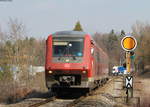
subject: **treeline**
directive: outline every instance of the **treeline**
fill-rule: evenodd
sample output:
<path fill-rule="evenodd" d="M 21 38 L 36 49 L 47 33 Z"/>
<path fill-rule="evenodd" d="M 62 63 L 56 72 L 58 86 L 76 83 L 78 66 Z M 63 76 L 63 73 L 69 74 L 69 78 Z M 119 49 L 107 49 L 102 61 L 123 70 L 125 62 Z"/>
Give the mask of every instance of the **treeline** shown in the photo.
<path fill-rule="evenodd" d="M 29 67 L 32 66 L 44 66 L 45 60 L 45 39 L 38 38 L 38 39 L 29 35 L 28 36 L 27 30 L 24 24 L 16 19 L 14 20 L 10 19 L 7 26 L 8 31 L 4 31 L 2 27 L 0 27 L 0 92 L 1 96 L 0 97 L 0 101 L 5 100 L 9 97 L 12 96 L 16 96 L 14 95 L 18 92 L 17 87 L 22 87 L 23 85 L 26 89 L 30 89 L 33 88 L 34 85 L 32 84 L 35 77 L 31 77 L 29 74 Z"/>
<path fill-rule="evenodd" d="M 9 30 L 7 32 L 3 31 L 1 27 L 0 28 L 0 70 L 7 71 L 9 71 L 12 65 L 21 67 L 22 69 L 26 71 L 27 66 L 31 65 L 38 66 L 44 65 L 45 61 L 45 39 L 39 39 L 35 38 L 30 35 L 27 34 L 26 28 L 24 24 L 20 22 L 16 19 L 14 20 L 10 19 L 8 23 L 8 28 Z M 116 32 L 112 30 L 108 33 L 95 33 L 94 38 L 98 45 L 100 45 L 108 55 L 109 57 L 109 69 L 111 70 L 112 66 L 117 65 L 121 65 L 126 62 L 125 61 L 125 53 L 121 47 L 120 41 L 125 35 L 125 31 L 123 30 L 119 31 L 121 32 Z M 150 25 L 139 22 L 138 22 L 132 26 L 132 30 L 131 35 L 135 36 L 138 42 L 138 45 L 135 51 L 135 57 L 132 61 L 134 65 L 136 70 L 140 69 L 144 69 L 144 67 L 148 67 L 149 64 L 150 66 L 150 48 L 149 50 L 150 44 Z M 74 30 L 83 30 L 79 21 L 78 21 L 75 26 Z M 0 78 L 2 77 L 1 75 Z"/>
<path fill-rule="evenodd" d="M 44 66 L 45 58 L 45 39 L 39 39 L 32 37 L 29 35 L 27 35 L 26 29 L 24 25 L 16 19 L 17 20 L 14 20 L 10 19 L 8 25 L 8 29 L 10 29 L 6 32 L 2 31 L 1 27 L 0 30 L 0 66 L 1 70 L 6 71 L 8 71 L 13 64 L 13 66 L 18 66 L 22 68 L 23 69 L 25 69 L 25 67 L 30 65 L 39 66 Z M 4 70 L 7 69 L 9 69 L 8 70 Z"/>
<path fill-rule="evenodd" d="M 123 56 L 125 56 L 125 52 L 122 50 L 120 42 L 123 37 L 125 36 L 125 32 L 122 30 L 121 32 L 117 33 L 113 30 L 112 30 L 108 33 L 103 34 L 101 33 L 95 33 L 94 38 L 94 39 L 99 46 L 108 54 L 109 60 L 109 71 L 111 71 L 113 66 L 116 65 L 116 66 L 124 63 L 125 61 L 124 62 L 125 57 Z"/>
<path fill-rule="evenodd" d="M 134 68 L 135 71 L 144 71 L 146 69 L 150 69 L 150 48 L 149 50 L 150 44 L 150 24 L 146 24 L 139 22 L 138 22 L 132 26 L 132 30 L 131 35 L 135 37 L 137 40 L 137 47 L 135 51 L 135 57 L 136 58 L 132 59 L 132 64 Z M 119 32 L 115 32 L 113 29 L 110 33 L 104 33 L 106 34 L 100 33 L 95 33 L 94 38 L 98 45 L 100 45 L 107 53 L 109 57 L 109 70 L 111 70 L 114 65 L 123 65 L 124 62 L 125 64 L 125 53 L 121 47 L 121 40 L 125 35 L 124 29 Z"/>

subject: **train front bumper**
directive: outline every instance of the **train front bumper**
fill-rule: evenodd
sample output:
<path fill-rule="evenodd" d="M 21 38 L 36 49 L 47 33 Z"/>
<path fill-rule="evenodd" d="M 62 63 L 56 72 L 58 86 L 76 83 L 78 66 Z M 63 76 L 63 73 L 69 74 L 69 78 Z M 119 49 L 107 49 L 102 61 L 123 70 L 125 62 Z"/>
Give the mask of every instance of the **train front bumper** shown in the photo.
<path fill-rule="evenodd" d="M 90 88 L 94 87 L 94 80 L 91 78 L 87 78 L 81 79 L 80 84 L 70 84 L 66 85 L 68 84 L 64 85 L 66 84 L 61 84 L 61 82 L 57 80 L 53 77 L 46 79 L 46 84 L 47 88 Z"/>

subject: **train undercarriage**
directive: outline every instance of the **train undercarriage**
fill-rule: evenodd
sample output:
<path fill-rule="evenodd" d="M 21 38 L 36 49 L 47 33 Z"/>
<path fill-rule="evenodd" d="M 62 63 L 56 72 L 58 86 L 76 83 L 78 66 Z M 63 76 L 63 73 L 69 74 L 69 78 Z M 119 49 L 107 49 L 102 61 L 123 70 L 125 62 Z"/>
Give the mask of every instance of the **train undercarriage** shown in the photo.
<path fill-rule="evenodd" d="M 56 93 L 59 94 L 63 92 L 69 92 L 71 91 L 76 92 L 80 92 L 82 91 L 86 93 L 95 88 L 101 86 L 107 82 L 108 81 L 108 77 L 105 77 L 98 80 L 92 80 L 92 78 L 81 79 L 81 76 L 79 75 L 54 75 L 56 76 L 51 76 L 47 82 L 46 84 L 48 89 L 50 89 L 48 90 Z"/>

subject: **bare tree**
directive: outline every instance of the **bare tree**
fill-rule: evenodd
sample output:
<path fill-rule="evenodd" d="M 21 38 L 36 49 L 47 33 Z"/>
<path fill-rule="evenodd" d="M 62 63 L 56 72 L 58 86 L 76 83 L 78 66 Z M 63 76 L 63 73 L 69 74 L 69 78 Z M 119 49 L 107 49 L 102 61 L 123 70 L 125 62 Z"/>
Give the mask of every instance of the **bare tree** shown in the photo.
<path fill-rule="evenodd" d="M 136 67 L 142 71 L 144 71 L 144 67 L 147 66 L 149 66 L 150 64 L 150 49 L 149 51 L 150 43 L 150 24 L 146 23 L 138 22 L 132 26 L 133 32 L 133 34 L 136 38 L 138 42 L 138 45 L 136 51 L 135 50 L 136 54 L 135 63 Z"/>

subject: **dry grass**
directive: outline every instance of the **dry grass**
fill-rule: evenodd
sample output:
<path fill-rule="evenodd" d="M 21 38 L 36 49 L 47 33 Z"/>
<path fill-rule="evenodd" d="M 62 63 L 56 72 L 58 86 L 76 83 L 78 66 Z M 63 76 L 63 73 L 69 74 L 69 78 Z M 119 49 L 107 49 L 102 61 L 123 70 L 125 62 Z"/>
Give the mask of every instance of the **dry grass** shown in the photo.
<path fill-rule="evenodd" d="M 142 73 L 141 74 L 137 79 L 137 80 L 141 82 L 141 84 L 137 84 L 136 87 L 136 88 L 140 89 L 139 98 L 140 96 L 140 106 L 137 107 L 149 107 L 150 107 L 150 70 L 147 70 Z M 136 107 L 138 106 L 134 106 Z"/>
<path fill-rule="evenodd" d="M 150 107 L 150 96 L 148 97 L 143 98 L 143 102 L 139 105 L 141 105 L 141 107 Z"/>
<path fill-rule="evenodd" d="M 19 101 L 27 97 L 28 95 L 28 98 L 31 94 L 31 96 L 44 92 L 48 91 L 47 90 L 45 86 L 45 82 L 44 73 L 38 73 L 37 75 L 33 76 L 32 76 L 29 78 L 25 80 L 24 79 L 24 84 L 18 83 L 20 82 L 8 81 L 10 82 L 2 81 L 0 83 L 0 103 L 5 103 L 9 104 L 10 103 L 14 103 Z"/>

